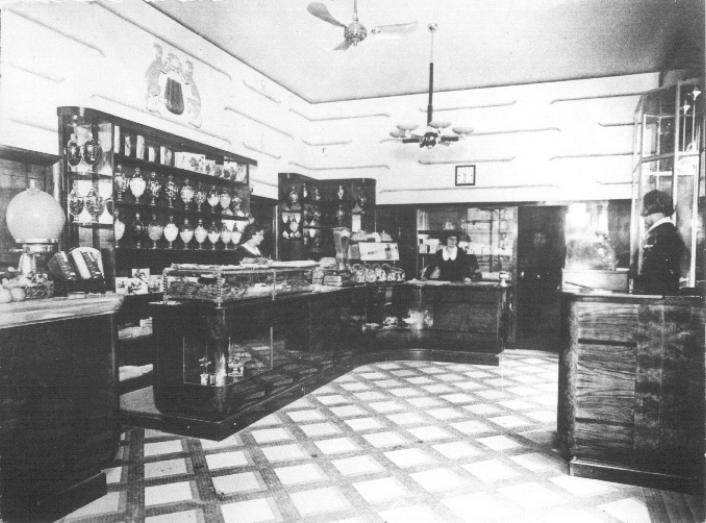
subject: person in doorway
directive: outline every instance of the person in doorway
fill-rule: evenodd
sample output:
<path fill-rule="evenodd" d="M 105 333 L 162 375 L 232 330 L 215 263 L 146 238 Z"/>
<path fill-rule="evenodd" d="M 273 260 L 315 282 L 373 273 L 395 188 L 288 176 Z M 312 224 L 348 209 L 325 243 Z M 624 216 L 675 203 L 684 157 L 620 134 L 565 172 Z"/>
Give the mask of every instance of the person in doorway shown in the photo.
<path fill-rule="evenodd" d="M 260 251 L 259 246 L 262 242 L 264 238 L 265 232 L 263 228 L 255 224 L 248 224 L 244 230 L 242 238 L 242 243 L 236 248 L 235 253 L 236 260 L 238 264 L 243 263 L 246 259 L 251 263 L 262 263 L 264 259 Z"/>
<path fill-rule="evenodd" d="M 462 249 L 458 247 L 459 234 L 455 231 L 448 231 L 443 235 L 442 241 L 445 245 L 434 254 L 429 265 L 423 273 L 422 281 L 430 278 L 437 268 L 439 273 L 438 279 L 446 281 L 461 281 L 468 282 L 481 279 L 481 275 L 478 262 L 476 256 L 472 254 L 468 254 Z"/>
<path fill-rule="evenodd" d="M 636 291 L 645 294 L 668 295 L 677 295 L 679 291 L 679 285 L 681 261 L 685 250 L 685 245 L 677 228 L 671 220 L 674 209 L 671 196 L 663 191 L 653 190 L 644 195 L 642 212 L 647 230 L 647 234 L 643 251 L 641 273 L 635 278 L 634 287 Z"/>

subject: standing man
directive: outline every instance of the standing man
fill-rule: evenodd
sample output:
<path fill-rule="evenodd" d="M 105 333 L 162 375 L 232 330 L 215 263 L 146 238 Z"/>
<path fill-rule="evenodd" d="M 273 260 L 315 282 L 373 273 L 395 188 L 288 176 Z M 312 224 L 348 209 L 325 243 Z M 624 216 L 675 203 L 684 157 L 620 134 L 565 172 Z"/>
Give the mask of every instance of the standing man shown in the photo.
<path fill-rule="evenodd" d="M 678 230 L 670 218 L 674 211 L 671 195 L 658 190 L 652 190 L 644 195 L 642 212 L 647 230 L 647 235 L 643 252 L 642 267 L 640 275 L 635 279 L 635 290 L 645 294 L 668 295 L 677 295 L 679 291 L 679 283 L 681 272 L 681 262 L 685 247 L 684 243 Z"/>

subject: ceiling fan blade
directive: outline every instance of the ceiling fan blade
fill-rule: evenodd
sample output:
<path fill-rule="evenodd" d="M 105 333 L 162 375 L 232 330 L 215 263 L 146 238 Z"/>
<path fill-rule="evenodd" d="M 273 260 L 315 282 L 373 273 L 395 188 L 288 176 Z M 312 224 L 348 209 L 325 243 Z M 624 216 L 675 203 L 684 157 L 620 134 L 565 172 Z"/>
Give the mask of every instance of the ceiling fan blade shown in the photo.
<path fill-rule="evenodd" d="M 401 24 L 382 25 L 371 28 L 370 34 L 371 34 L 379 38 L 396 38 L 405 36 L 415 31 L 417 27 L 417 21 L 409 23 Z"/>
<path fill-rule="evenodd" d="M 452 136 L 442 135 L 440 138 L 441 143 L 443 143 L 449 146 L 449 142 L 455 142 L 459 140 L 459 136 Z"/>
<path fill-rule="evenodd" d="M 333 49 L 333 51 L 347 50 L 352 44 L 352 43 L 346 40 L 344 40 L 344 41 Z"/>
<path fill-rule="evenodd" d="M 412 135 L 411 137 L 402 139 L 402 143 L 420 143 L 422 139 L 422 137 L 417 135 Z"/>
<path fill-rule="evenodd" d="M 323 3 L 315 2 L 308 5 L 307 9 L 312 15 L 333 25 L 334 25 L 346 28 L 347 26 L 334 18 L 329 12 L 327 8 Z"/>

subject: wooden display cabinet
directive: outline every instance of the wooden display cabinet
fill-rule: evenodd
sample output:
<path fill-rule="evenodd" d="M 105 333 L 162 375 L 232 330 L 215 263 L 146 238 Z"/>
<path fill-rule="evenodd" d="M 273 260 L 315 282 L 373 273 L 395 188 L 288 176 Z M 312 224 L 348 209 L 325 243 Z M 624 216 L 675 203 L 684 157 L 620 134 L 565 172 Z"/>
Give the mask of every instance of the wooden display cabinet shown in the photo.
<path fill-rule="evenodd" d="M 704 187 L 704 168 L 701 164 L 700 152 L 703 148 L 704 103 L 703 84 L 696 78 L 652 91 L 642 96 L 635 113 L 635 129 L 633 187 L 633 203 L 631 245 L 631 265 L 640 272 L 646 230 L 641 216 L 643 196 L 654 188 L 672 195 L 675 212 L 672 217 L 686 245 L 686 251 L 682 261 L 680 285 L 684 293 L 704 292 L 704 271 L 703 256 L 697 255 L 704 252 L 704 240 L 703 227 L 706 202 Z"/>
<path fill-rule="evenodd" d="M 125 313 L 119 314 L 118 323 L 133 323 L 148 316 L 146 303 L 161 299 L 160 274 L 173 263 L 228 264 L 234 260 L 235 241 L 223 242 L 227 238 L 237 238 L 251 218 L 249 175 L 250 166 L 257 165 L 254 160 L 95 110 L 81 107 L 60 107 L 57 111 L 62 190 L 61 197 L 67 212 L 67 222 L 62 240 L 62 251 L 77 247 L 93 247 L 101 252 L 106 290 L 127 291 Z M 201 222 L 207 231 L 211 229 L 211 237 L 200 244 L 194 238 L 185 243 L 181 234 L 187 221 L 195 230 Z M 149 271 L 152 280 L 134 290 L 133 282 L 124 283 L 138 270 Z M 167 227 L 170 222 L 179 229 L 171 243 L 167 238 Z M 139 294 L 148 290 L 148 295 L 131 296 L 132 289 Z M 232 234 L 219 234 L 224 228 Z"/>
<path fill-rule="evenodd" d="M 362 178 L 350 179 L 320 180 L 293 173 L 279 173 L 279 195 L 277 236 L 278 258 L 284 261 L 306 259 L 319 259 L 323 257 L 335 257 L 333 229 L 340 226 L 349 228 L 354 232 L 360 230 L 371 232 L 375 230 L 375 180 Z"/>

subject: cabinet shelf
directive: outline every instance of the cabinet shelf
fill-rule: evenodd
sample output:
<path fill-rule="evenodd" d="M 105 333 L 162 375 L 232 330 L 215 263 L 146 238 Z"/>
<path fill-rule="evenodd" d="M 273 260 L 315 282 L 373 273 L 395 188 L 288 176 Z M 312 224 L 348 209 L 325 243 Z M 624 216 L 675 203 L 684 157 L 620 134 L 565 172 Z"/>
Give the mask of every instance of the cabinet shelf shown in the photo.
<path fill-rule="evenodd" d="M 74 181 L 78 181 L 85 180 L 89 181 L 91 180 L 104 178 L 105 179 L 112 179 L 112 174 L 103 173 L 91 171 L 83 171 L 81 172 L 73 171 L 68 174 L 74 177 Z"/>
<path fill-rule="evenodd" d="M 310 254 L 333 257 L 335 253 L 332 230 L 340 226 L 372 232 L 375 228 L 375 180 L 363 178 L 351 179 L 337 179 L 319 180 L 295 173 L 279 173 L 279 212 L 278 257 L 284 261 L 304 259 Z M 303 219 L 300 223 L 300 229 L 321 230 L 322 245 L 315 247 L 304 245 L 304 238 L 293 239 L 284 237 L 282 233 L 287 231 L 287 218 L 294 216 L 302 216 L 307 219 L 313 216 L 312 212 L 317 212 L 317 221 L 320 225 L 307 225 Z M 351 213 L 360 198 L 366 200 L 365 214 Z M 344 199 L 338 199 L 336 194 L 340 185 L 346 193 Z M 345 213 L 340 221 L 336 213 L 339 208 Z M 300 209 L 290 210 L 289 205 L 298 205 Z M 310 195 L 320 195 L 317 200 Z M 306 192 L 307 198 L 301 197 Z"/>
<path fill-rule="evenodd" d="M 242 226 L 248 222 L 251 194 L 249 184 L 250 168 L 258 164 L 254 160 L 177 135 L 89 108 L 77 107 L 59 107 L 57 111 L 60 148 L 62 152 L 60 163 L 63 185 L 61 189 L 65 210 L 69 211 L 69 198 L 74 182 L 89 181 L 98 182 L 99 194 L 112 203 L 107 208 L 114 220 L 124 231 L 116 230 L 122 238 L 116 242 L 115 224 L 97 224 L 67 223 L 62 240 L 62 250 L 80 246 L 94 247 L 102 252 L 107 288 L 114 290 L 117 278 L 129 278 L 136 269 L 147 269 L 151 276 L 157 276 L 174 262 L 210 264 L 228 263 L 233 260 L 234 244 L 228 244 L 229 249 L 219 240 L 214 246 L 206 240 L 200 250 L 194 239 L 189 245 L 193 248 L 185 249 L 180 237 L 176 239 L 171 250 L 163 235 L 157 242 L 157 249 L 152 249 L 153 242 L 144 236 L 140 238 L 142 247 L 137 249 L 138 235 L 133 228 L 134 214 L 139 213 L 146 230 L 154 213 L 159 224 L 163 226 L 172 214 L 180 224 L 187 216 L 195 228 L 200 218 L 206 228 L 214 221 L 220 229 L 224 222 L 242 232 Z M 221 177 L 164 164 L 125 153 L 126 136 L 130 136 L 133 148 L 143 142 L 136 137 L 143 137 L 146 150 L 169 151 L 175 159 L 178 153 L 199 155 L 238 174 L 238 179 Z M 177 199 L 174 207 L 170 208 L 164 190 L 169 176 L 173 177 L 180 193 L 187 178 L 196 192 L 200 183 L 207 193 L 214 187 L 219 194 L 225 189 L 240 206 L 239 215 L 219 213 L 220 207 L 214 209 L 206 204 L 198 211 L 194 203 L 185 208 L 181 199 Z M 128 188 L 122 195 L 119 202 L 114 178 L 120 164 L 125 178 L 129 181 L 138 167 L 149 189 L 150 173 L 155 173 L 162 187 L 160 197 L 153 206 L 147 192 L 137 202 Z M 76 141 L 82 160 L 77 169 L 88 168 L 91 172 L 78 172 L 69 163 L 69 154 L 62 149 L 72 141 Z M 102 154 L 96 154 L 95 146 L 88 147 L 91 140 L 103 148 Z M 71 159 L 75 161 L 77 152 L 73 150 Z M 231 211 L 236 212 L 238 208 L 231 205 Z"/>
<path fill-rule="evenodd" d="M 159 174 L 171 174 L 181 179 L 187 179 L 225 186 L 249 185 L 247 181 L 229 179 L 198 172 L 140 159 L 122 154 L 114 154 L 114 161 L 116 165 L 121 164 L 124 166 L 139 167 L 144 176 L 153 171 Z"/>
<path fill-rule="evenodd" d="M 196 216 L 210 221 L 215 220 L 248 221 L 248 217 L 225 215 L 217 213 L 183 209 L 184 208 L 172 208 L 158 205 L 154 206 L 149 204 L 125 202 L 126 201 L 118 201 L 114 203 L 117 208 L 132 209 L 136 211 L 145 212 L 158 213 L 161 215 L 188 216 Z"/>
<path fill-rule="evenodd" d="M 68 227 L 75 229 L 104 229 L 113 230 L 113 224 L 97 223 L 86 223 L 72 222 L 68 224 Z"/>

